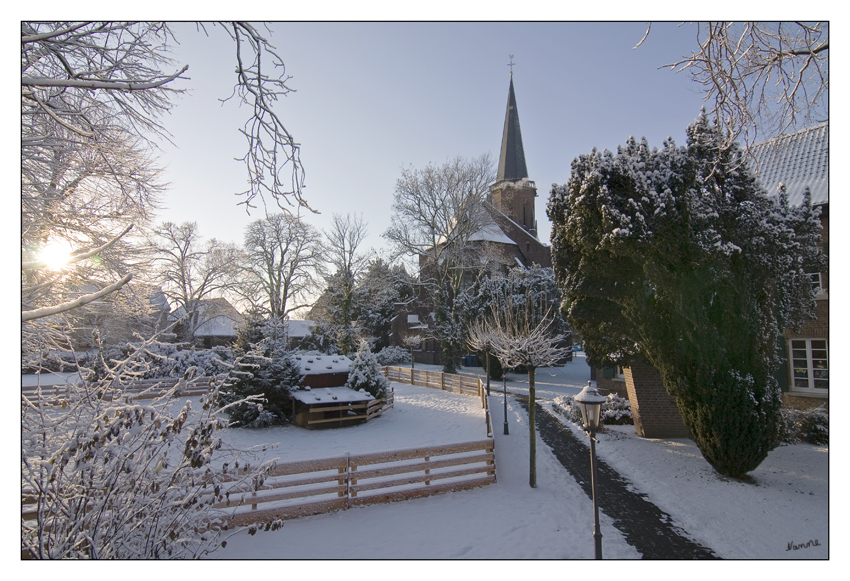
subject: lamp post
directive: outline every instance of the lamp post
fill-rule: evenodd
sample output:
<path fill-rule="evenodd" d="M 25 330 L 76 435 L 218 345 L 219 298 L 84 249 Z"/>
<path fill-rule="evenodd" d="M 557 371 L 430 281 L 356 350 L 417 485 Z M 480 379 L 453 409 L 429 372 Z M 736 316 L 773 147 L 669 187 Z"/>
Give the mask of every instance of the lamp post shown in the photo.
<path fill-rule="evenodd" d="M 597 500 L 596 481 L 595 436 L 598 428 L 602 403 L 605 402 L 605 397 L 601 396 L 589 381 L 587 386 L 574 398 L 580 408 L 583 420 L 583 426 L 590 438 L 591 474 L 592 497 L 594 513 L 594 529 L 593 534 L 595 549 L 595 559 L 602 559 L 602 536 L 599 525 L 599 517 Z"/>
<path fill-rule="evenodd" d="M 503 368 L 503 384 L 504 406 L 504 435 L 509 435 L 509 430 L 507 416 L 507 411 L 506 388 L 506 383 L 505 372 Z"/>

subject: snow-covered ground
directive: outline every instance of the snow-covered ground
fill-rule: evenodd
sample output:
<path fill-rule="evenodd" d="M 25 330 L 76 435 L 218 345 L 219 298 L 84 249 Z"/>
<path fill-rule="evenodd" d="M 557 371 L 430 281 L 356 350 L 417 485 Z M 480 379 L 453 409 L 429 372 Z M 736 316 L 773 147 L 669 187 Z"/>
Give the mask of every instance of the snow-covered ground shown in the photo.
<path fill-rule="evenodd" d="M 592 559 L 592 506 L 588 498 L 541 440 L 537 444 L 538 488 L 528 487 L 528 415 L 513 399 L 508 398 L 509 435 L 503 435 L 502 382 L 493 382 L 490 402 L 496 453 L 497 483 L 484 488 L 383 505 L 373 505 L 288 521 L 281 530 L 250 535 L 239 530 L 225 546 L 210 557 L 220 559 Z M 717 476 L 690 439 L 645 439 L 635 436 L 633 426 L 614 426 L 599 437 L 598 454 L 671 517 L 696 541 L 726 559 L 826 559 L 829 555 L 829 447 L 804 444 L 778 447 L 752 475 L 755 484 L 746 484 Z M 485 438 L 484 416 L 479 398 L 395 383 L 395 408 L 367 424 L 338 429 L 310 431 L 291 426 L 261 430 L 232 429 L 225 432 L 228 442 L 244 448 L 270 443 L 262 457 L 291 461 L 476 440 Z M 536 391 L 545 408 L 554 414 L 549 401 L 560 395 L 577 393 L 589 380 L 589 368 L 580 352 L 574 361 L 562 367 L 537 370 Z M 641 558 L 602 512 L 601 523 L 605 559 Z M 527 393 L 527 376 L 508 375 L 508 392 Z M 464 368 L 461 373 L 480 377 L 482 368 Z M 41 377 L 41 384 L 66 381 L 66 374 L 56 374 L 53 382 Z M 560 418 L 585 442 L 581 430 Z"/>
<path fill-rule="evenodd" d="M 401 502 L 355 508 L 345 511 L 287 521 L 281 530 L 250 535 L 239 531 L 212 558 L 235 559 L 582 559 L 593 557 L 591 502 L 542 441 L 537 442 L 538 488 L 528 487 L 528 415 L 514 400 L 508 399 L 509 436 L 501 433 L 504 421 L 501 383 L 493 384 L 490 402 L 496 449 L 497 483 L 478 489 Z M 828 555 L 828 448 L 804 444 L 777 448 L 752 475 L 756 484 L 743 484 L 717 475 L 689 439 L 652 440 L 636 437 L 632 426 L 621 426 L 600 437 L 598 454 L 673 518 L 696 541 L 714 550 L 721 557 L 735 559 L 825 559 Z M 289 427 L 261 431 L 229 430 L 228 440 L 241 446 L 275 441 L 281 445 L 269 453 L 283 461 L 337 456 L 347 451 L 354 453 L 480 439 L 484 434 L 483 416 L 477 398 L 395 383 L 396 407 L 369 424 L 333 430 L 310 431 Z M 537 371 L 536 394 L 543 399 L 577 393 L 590 377 L 582 354 L 564 367 Z M 603 552 L 606 559 L 641 558 L 602 513 Z M 527 378 L 510 375 L 507 390 L 527 393 Z M 462 373 L 476 376 L 481 369 L 469 368 Z M 789 544 L 805 548 L 788 550 Z"/>

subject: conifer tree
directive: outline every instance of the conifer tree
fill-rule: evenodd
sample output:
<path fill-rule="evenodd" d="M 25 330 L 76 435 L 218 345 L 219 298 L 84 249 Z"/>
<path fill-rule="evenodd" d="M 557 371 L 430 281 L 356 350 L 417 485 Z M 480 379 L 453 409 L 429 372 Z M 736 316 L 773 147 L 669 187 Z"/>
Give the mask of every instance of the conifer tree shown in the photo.
<path fill-rule="evenodd" d="M 367 341 L 361 341 L 360 346 L 351 368 L 346 386 L 352 389 L 357 390 L 363 389 L 377 399 L 386 397 L 389 386 L 389 381 L 383 373 L 375 355 L 370 350 Z"/>
<path fill-rule="evenodd" d="M 721 474 L 739 477 L 756 468 L 777 444 L 781 395 L 774 373 L 779 369 L 782 332 L 813 316 L 814 298 L 807 273 L 827 270 L 825 260 L 818 248 L 820 222 L 808 199 L 800 208 L 790 208 L 784 196 L 768 197 L 757 185 L 738 147 L 724 149 L 721 131 L 707 122 L 704 113 L 687 129 L 688 145 L 680 148 L 668 140 L 660 151 L 632 138 L 617 153 L 593 151 L 574 160 L 569 184 L 553 187 L 547 211 L 552 223 L 553 265 L 564 294 L 561 312 L 582 337 L 591 364 L 612 363 L 626 364 L 640 357 L 659 370 L 667 392 L 673 397 L 692 436 L 708 462 Z"/>
<path fill-rule="evenodd" d="M 223 399 L 226 404 L 231 400 L 246 398 L 250 396 L 260 396 L 263 400 L 259 403 L 247 402 L 231 407 L 229 413 L 231 424 L 237 427 L 259 428 L 284 423 L 291 414 L 292 403 L 289 394 L 291 390 L 300 384 L 302 377 L 300 368 L 287 350 L 285 322 L 273 318 L 261 324 L 253 323 L 252 329 L 242 332 L 243 336 L 250 336 L 256 333 L 257 326 L 263 338 L 238 356 L 225 383 L 228 396 Z"/>

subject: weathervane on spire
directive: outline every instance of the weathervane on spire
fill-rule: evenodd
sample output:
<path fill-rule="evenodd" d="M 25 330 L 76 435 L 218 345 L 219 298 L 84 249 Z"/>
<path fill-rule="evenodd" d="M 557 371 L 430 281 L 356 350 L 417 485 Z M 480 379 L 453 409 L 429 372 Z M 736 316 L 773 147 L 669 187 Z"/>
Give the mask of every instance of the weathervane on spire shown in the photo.
<path fill-rule="evenodd" d="M 512 62 L 514 55 L 509 55 L 509 57 L 511 61 L 507 66 L 510 66 L 511 68 L 510 74 L 512 78 L 512 67 L 513 67 L 515 63 Z"/>

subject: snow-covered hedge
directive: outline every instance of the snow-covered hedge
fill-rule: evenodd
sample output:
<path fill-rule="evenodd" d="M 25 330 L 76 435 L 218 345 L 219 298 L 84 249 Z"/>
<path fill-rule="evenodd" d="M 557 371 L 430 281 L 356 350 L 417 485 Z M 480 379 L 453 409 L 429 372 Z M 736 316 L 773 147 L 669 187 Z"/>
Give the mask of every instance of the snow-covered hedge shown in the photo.
<path fill-rule="evenodd" d="M 134 368 L 138 370 L 142 379 L 175 378 L 183 376 L 190 367 L 195 367 L 198 374 L 211 376 L 227 371 L 221 363 L 233 361 L 233 355 L 228 347 L 215 347 L 211 349 L 181 349 L 180 345 L 165 343 L 151 343 L 146 345 L 142 354 L 134 356 L 135 362 Z M 97 367 L 98 351 L 45 350 L 36 357 L 32 354 L 25 356 L 22 360 L 22 373 L 30 373 L 48 371 L 60 372 L 65 371 L 76 371 L 80 368 L 93 369 Z M 111 365 L 126 358 L 137 349 L 139 345 L 125 344 L 104 347 L 103 358 L 107 364 Z"/>
<path fill-rule="evenodd" d="M 377 361 L 381 366 L 394 365 L 407 365 L 411 363 L 411 356 L 409 351 L 403 348 L 395 346 L 389 346 L 380 350 L 376 355 Z"/>
<path fill-rule="evenodd" d="M 823 405 L 818 407 L 805 410 L 801 410 L 786 408 L 781 408 L 781 442 L 789 444 L 794 444 L 802 442 L 821 445 L 829 443 L 829 415 Z"/>
<path fill-rule="evenodd" d="M 600 423 L 602 425 L 631 425 L 634 423 L 630 408 L 630 404 L 628 400 L 619 396 L 614 393 L 610 393 L 606 398 L 606 402 L 602 404 Z M 554 409 L 572 422 L 580 426 L 582 425 L 582 419 L 578 404 L 574 400 L 574 396 L 565 395 L 555 398 L 553 405 Z"/>

